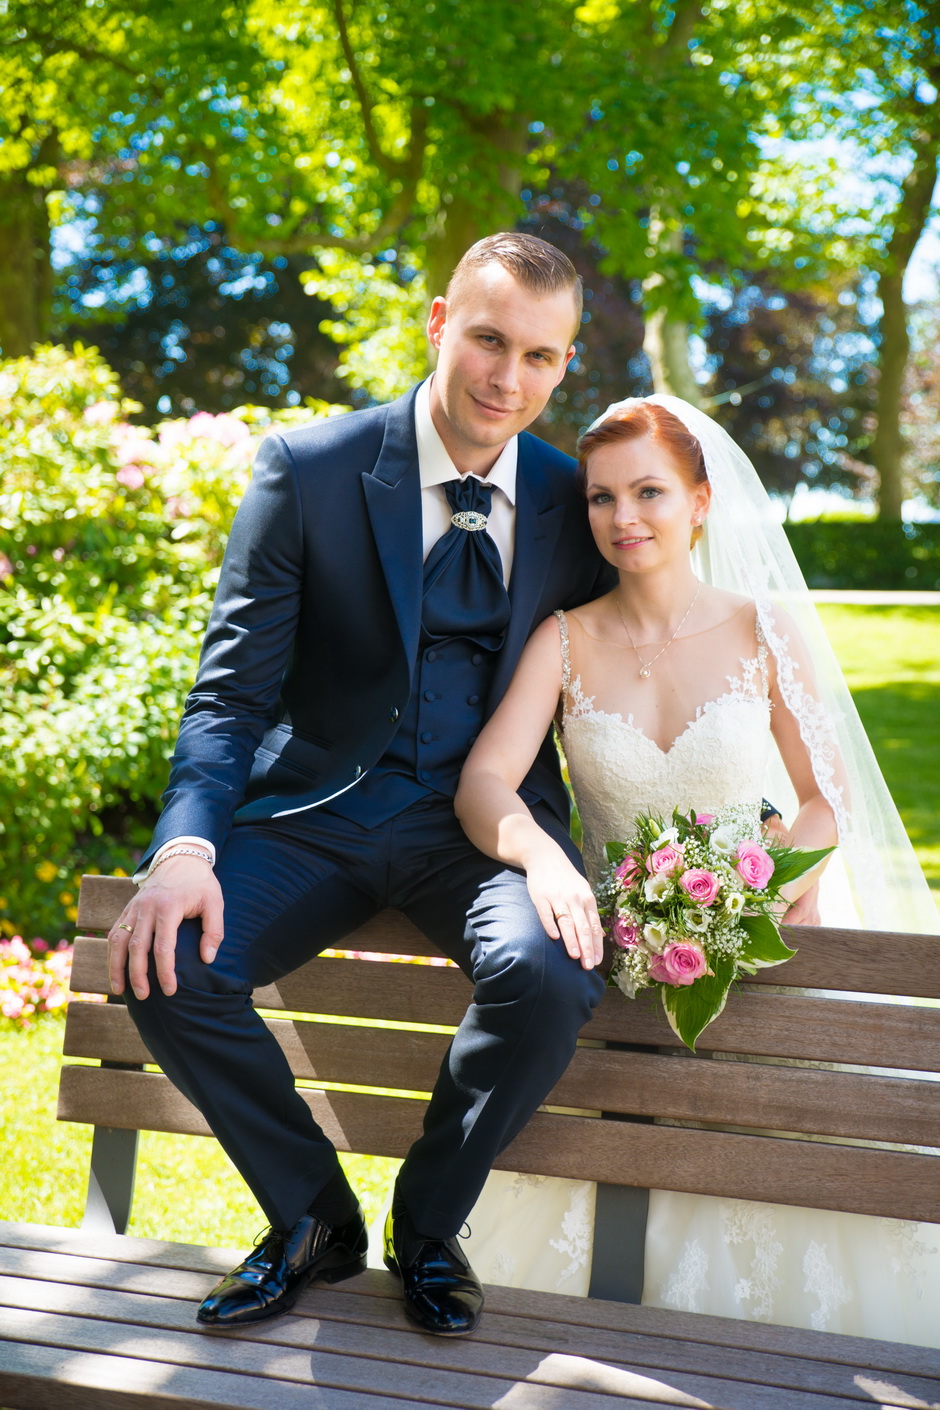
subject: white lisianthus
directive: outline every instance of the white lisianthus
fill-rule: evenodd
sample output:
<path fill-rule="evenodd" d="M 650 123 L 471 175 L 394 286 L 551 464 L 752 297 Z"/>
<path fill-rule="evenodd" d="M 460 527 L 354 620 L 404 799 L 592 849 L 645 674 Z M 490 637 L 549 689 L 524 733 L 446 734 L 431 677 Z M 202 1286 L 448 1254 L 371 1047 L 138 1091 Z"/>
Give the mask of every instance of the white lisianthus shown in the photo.
<path fill-rule="evenodd" d="M 709 917 L 706 911 L 701 908 L 690 908 L 685 915 L 685 922 L 692 931 L 703 932 L 709 928 Z"/>
<path fill-rule="evenodd" d="M 640 986 L 638 978 L 623 967 L 618 967 L 615 977 L 616 984 L 626 996 L 631 999 L 635 998 Z"/>
<path fill-rule="evenodd" d="M 652 845 L 653 850 L 657 850 L 665 846 L 670 845 L 679 847 L 679 836 L 677 827 L 665 828 L 662 833 L 656 838 Z"/>
<path fill-rule="evenodd" d="M 648 878 L 644 884 L 644 890 L 647 901 L 654 902 L 661 901 L 669 891 L 671 883 L 671 878 L 669 874 L 664 872 L 659 872 Z"/>
<path fill-rule="evenodd" d="M 737 845 L 737 839 L 731 828 L 727 826 L 720 826 L 711 834 L 710 843 L 712 850 L 720 856 L 730 856 L 735 852 Z"/>
<path fill-rule="evenodd" d="M 745 897 L 743 893 L 739 891 L 732 891 L 727 895 L 723 904 L 723 908 L 726 913 L 731 916 L 736 916 L 740 914 L 744 907 L 745 903 Z"/>
<path fill-rule="evenodd" d="M 649 949 L 658 954 L 662 952 L 669 939 L 668 928 L 663 924 L 653 922 L 645 924 L 643 935 L 644 941 Z"/>

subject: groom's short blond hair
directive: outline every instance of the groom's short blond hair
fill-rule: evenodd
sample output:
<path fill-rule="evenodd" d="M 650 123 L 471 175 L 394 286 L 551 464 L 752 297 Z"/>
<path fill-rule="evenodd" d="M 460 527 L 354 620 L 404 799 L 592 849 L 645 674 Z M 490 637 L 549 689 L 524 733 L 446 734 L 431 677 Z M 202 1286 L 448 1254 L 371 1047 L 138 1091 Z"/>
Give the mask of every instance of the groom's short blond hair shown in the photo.
<path fill-rule="evenodd" d="M 518 232 L 501 232 L 481 239 L 468 249 L 457 265 L 446 289 L 447 308 L 451 311 L 462 301 L 471 273 L 492 263 L 498 263 L 512 275 L 524 288 L 541 295 L 571 290 L 575 314 L 575 331 L 580 326 L 583 304 L 581 279 L 570 259 L 558 248 L 535 236 Z"/>

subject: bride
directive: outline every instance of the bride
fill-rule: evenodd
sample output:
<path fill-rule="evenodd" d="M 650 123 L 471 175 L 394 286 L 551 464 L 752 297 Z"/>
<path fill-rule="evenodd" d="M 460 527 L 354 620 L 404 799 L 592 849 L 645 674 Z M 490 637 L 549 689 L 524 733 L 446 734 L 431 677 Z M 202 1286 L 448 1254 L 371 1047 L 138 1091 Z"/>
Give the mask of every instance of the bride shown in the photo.
<path fill-rule="evenodd" d="M 600 880 L 606 841 L 626 838 L 638 812 L 715 811 L 723 805 L 773 799 L 792 817 L 784 841 L 810 849 L 839 845 L 821 886 L 821 917 L 830 924 L 934 932 L 937 912 L 783 533 L 749 459 L 714 421 L 678 397 L 656 396 L 616 403 L 581 438 L 579 461 L 589 520 L 601 554 L 618 570 L 619 584 L 606 597 L 545 621 L 532 636 L 505 697 L 466 761 L 455 805 L 464 830 L 479 849 L 522 870 L 548 935 L 589 968 L 600 958 L 602 929 L 591 885 Z M 940 1288 L 940 1248 L 932 1225 L 653 1190 L 647 1230 L 644 1303 L 898 1340 L 931 1341 Z M 493 1173 L 470 1222 L 469 1254 L 484 1280 L 574 1293 L 587 1293 L 594 1187 L 587 1183 Z M 553 719 L 558 729 L 583 826 L 585 878 L 538 826 L 517 791 Z M 532 1233 L 511 1249 L 485 1230 L 504 1221 Z M 819 879 L 811 872 L 784 890 L 791 904 Z"/>

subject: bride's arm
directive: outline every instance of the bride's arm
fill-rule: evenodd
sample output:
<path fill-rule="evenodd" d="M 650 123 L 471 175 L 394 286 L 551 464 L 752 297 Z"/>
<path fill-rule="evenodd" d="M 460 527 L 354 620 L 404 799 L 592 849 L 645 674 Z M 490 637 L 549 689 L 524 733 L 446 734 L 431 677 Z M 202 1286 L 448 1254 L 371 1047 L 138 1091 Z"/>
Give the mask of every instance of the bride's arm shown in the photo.
<path fill-rule="evenodd" d="M 822 793 L 813 769 L 809 752 L 801 736 L 799 725 L 782 698 L 775 674 L 770 694 L 773 703 L 771 730 L 798 800 L 798 811 L 787 837 L 788 844 L 805 850 L 815 850 L 835 846 L 838 841 L 838 832 L 832 808 Z M 825 862 L 781 889 L 781 893 L 791 906 L 817 885 Z M 818 923 L 818 916 L 811 907 L 803 918 L 799 907 L 786 917 L 789 923 Z"/>
<path fill-rule="evenodd" d="M 528 642 L 506 694 L 470 752 L 462 772 L 454 808 L 467 836 L 482 852 L 525 872 L 529 892 L 548 937 L 562 940 L 569 954 L 590 970 L 603 956 L 603 931 L 590 885 L 555 841 L 539 826 L 517 791 L 535 759 L 551 724 L 560 697 L 562 670 L 558 620 L 552 617 L 540 625 Z"/>

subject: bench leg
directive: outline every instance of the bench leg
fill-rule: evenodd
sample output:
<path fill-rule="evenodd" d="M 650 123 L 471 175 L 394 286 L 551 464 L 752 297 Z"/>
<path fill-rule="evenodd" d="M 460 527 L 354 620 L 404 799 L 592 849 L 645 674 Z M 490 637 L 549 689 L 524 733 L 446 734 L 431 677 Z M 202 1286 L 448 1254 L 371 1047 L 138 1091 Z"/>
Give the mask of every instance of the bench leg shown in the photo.
<path fill-rule="evenodd" d="M 132 1205 L 139 1133 L 134 1130 L 100 1127 L 96 1127 L 94 1131 L 87 1199 L 82 1227 L 83 1231 L 98 1234 L 124 1233 L 128 1225 Z"/>
<path fill-rule="evenodd" d="M 596 1298 L 639 1304 L 642 1296 L 645 1255 L 645 1238 L 649 1197 L 648 1189 L 598 1183 L 596 1191 L 595 1227 L 591 1278 L 588 1295 Z"/>

